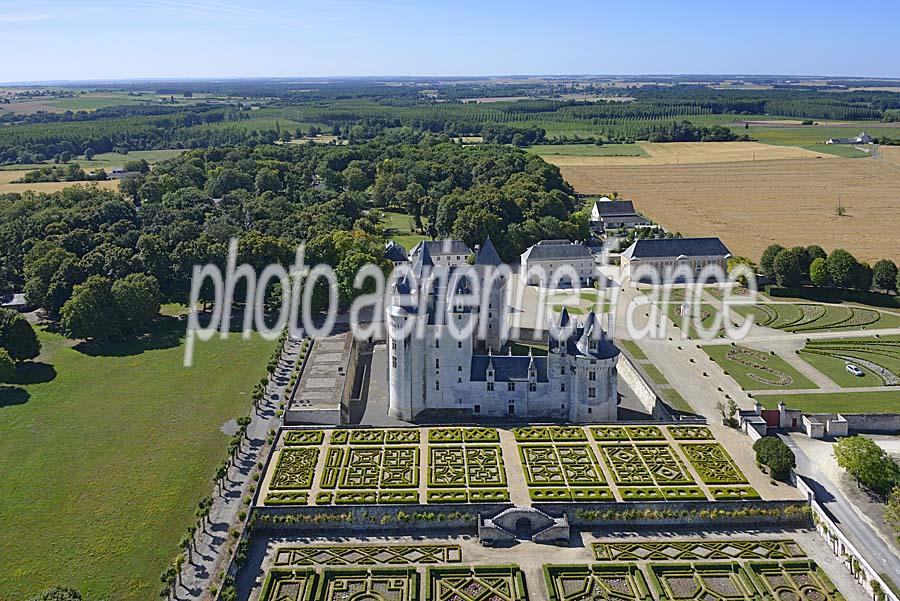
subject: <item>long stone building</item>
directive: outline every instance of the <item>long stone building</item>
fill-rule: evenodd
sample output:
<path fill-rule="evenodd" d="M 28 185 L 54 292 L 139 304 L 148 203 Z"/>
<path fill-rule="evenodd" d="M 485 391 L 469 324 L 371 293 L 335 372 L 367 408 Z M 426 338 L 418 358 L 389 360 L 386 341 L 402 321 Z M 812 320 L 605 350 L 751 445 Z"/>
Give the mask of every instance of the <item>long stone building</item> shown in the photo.
<path fill-rule="evenodd" d="M 592 312 L 581 322 L 574 321 L 564 309 L 554 324 L 548 324 L 547 354 L 513 355 L 511 343 L 505 339 L 507 276 L 496 277 L 501 261 L 490 239 L 479 249 L 474 266 L 435 267 L 426 244 L 414 258 L 409 272 L 395 284 L 387 311 L 389 331 L 389 413 L 396 418 L 410 420 L 427 413 L 469 416 L 538 417 L 576 422 L 614 421 L 617 417 L 617 362 L 619 353 L 597 316 Z M 477 307 L 458 306 L 450 289 L 455 269 L 467 270 L 454 285 L 456 294 L 465 294 L 475 288 L 473 278 L 481 278 L 484 301 Z M 465 338 L 454 334 L 468 325 L 473 333 Z"/>

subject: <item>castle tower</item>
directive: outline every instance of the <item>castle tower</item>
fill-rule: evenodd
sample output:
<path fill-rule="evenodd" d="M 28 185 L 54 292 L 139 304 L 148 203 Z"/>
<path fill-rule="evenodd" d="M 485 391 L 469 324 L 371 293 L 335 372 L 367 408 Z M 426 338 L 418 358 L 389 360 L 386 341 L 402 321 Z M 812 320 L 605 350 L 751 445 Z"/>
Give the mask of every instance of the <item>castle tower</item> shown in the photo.
<path fill-rule="evenodd" d="M 475 268 L 481 280 L 482 286 L 488 286 L 487 297 L 487 306 L 481 308 L 481 318 L 486 320 L 484 346 L 496 350 L 500 349 L 506 341 L 504 334 L 505 330 L 503 322 L 505 311 L 507 277 L 497 269 L 503 264 L 490 238 L 487 238 L 479 249 L 475 261 Z"/>

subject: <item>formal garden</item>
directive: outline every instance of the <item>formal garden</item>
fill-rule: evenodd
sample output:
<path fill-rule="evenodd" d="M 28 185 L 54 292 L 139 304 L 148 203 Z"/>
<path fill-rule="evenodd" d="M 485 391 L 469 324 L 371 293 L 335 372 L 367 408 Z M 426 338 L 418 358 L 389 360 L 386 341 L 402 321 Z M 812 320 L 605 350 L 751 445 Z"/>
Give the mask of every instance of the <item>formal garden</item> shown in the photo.
<path fill-rule="evenodd" d="M 781 357 L 772 352 L 758 350 L 735 344 L 729 345 L 706 345 L 702 347 L 711 360 L 715 362 L 745 390 L 777 390 L 810 389 L 819 388 L 816 384 L 803 375 Z"/>
<path fill-rule="evenodd" d="M 816 332 L 867 329 L 871 330 L 900 327 L 900 315 L 871 308 L 846 305 L 831 305 L 811 303 L 763 303 L 755 305 L 735 306 L 733 310 L 746 317 L 752 315 L 757 325 L 792 332 Z"/>
<path fill-rule="evenodd" d="M 605 426 L 527 426 L 505 431 L 492 428 L 460 427 L 376 429 L 284 430 L 281 449 L 272 462 L 262 498 L 264 506 L 504 503 L 510 502 L 509 470 L 521 470 L 530 502 L 702 501 L 759 499 L 758 495 L 724 448 L 716 442 L 709 428 L 702 425 L 613 425 Z M 515 447 L 515 458 L 503 455 Z"/>
<path fill-rule="evenodd" d="M 869 337 L 865 338 L 818 340 L 810 340 L 799 353 L 802 358 L 839 385 L 843 387 L 876 386 L 889 386 L 900 385 L 900 337 L 887 337 L 879 338 Z M 855 376 L 846 370 L 846 363 L 851 363 L 859 367 L 863 372 L 863 376 Z"/>
<path fill-rule="evenodd" d="M 824 572 L 793 539 L 732 539 L 614 540 L 591 543 L 590 550 L 595 563 L 547 564 L 540 556 L 520 555 L 517 550 L 495 551 L 521 563 L 469 565 L 459 544 L 290 545 L 276 548 L 260 597 L 261 601 L 339 601 L 350 600 L 395 601 L 523 601 L 542 597 L 554 601 L 595 601 L 601 599 L 652 601 L 700 600 L 843 601 L 843 596 Z M 543 578 L 527 581 L 528 565 L 538 569 Z"/>

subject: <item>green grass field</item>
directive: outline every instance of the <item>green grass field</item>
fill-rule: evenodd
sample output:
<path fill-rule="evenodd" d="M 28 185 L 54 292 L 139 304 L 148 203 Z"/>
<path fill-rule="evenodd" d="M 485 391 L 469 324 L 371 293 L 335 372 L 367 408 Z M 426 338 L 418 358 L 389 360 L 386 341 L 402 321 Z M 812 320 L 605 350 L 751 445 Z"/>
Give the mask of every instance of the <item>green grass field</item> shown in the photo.
<path fill-rule="evenodd" d="M 801 358 L 841 387 L 847 388 L 852 387 L 883 386 L 881 379 L 865 368 L 857 363 L 864 373 L 862 377 L 851 375 L 845 368 L 847 362 L 839 358 L 804 352 L 798 354 Z"/>
<path fill-rule="evenodd" d="M 121 344 L 105 349 L 113 355 L 95 356 L 72 348 L 72 342 L 43 330 L 39 334 L 44 349 L 36 367 L 18 376 L 34 383 L 0 389 L 0 472 L 3 476 L 3 500 L 0 504 L 0 543 L 7 567 L 0 571 L 0 598 L 22 600 L 56 583 L 77 587 L 89 599 L 141 600 L 157 598 L 159 572 L 177 555 L 177 543 L 193 518 L 196 501 L 212 491 L 211 474 L 226 455 L 228 436 L 220 430 L 224 423 L 251 410 L 249 391 L 262 375 L 274 343 L 257 339 L 245 341 L 237 337 L 196 343 L 194 368 L 183 368 L 182 323 L 171 319 L 159 328 L 150 350 L 136 344 Z"/>
<path fill-rule="evenodd" d="M 72 161 L 78 163 L 84 170 L 94 170 L 102 168 L 108 170 L 115 167 L 123 167 L 125 163 L 130 161 L 145 160 L 151 165 L 164 160 L 178 156 L 185 151 L 181 149 L 163 149 L 165 150 L 132 151 L 127 154 L 122 154 L 113 152 L 97 154 L 90 160 L 79 158 Z"/>
<path fill-rule="evenodd" d="M 625 348 L 635 359 L 640 360 L 647 359 L 646 355 L 636 342 L 629 340 L 621 339 L 616 341 L 616 344 L 620 346 Z"/>
<path fill-rule="evenodd" d="M 833 412 L 856 413 L 897 413 L 900 409 L 900 404 L 897 391 L 873 391 L 869 392 L 836 393 L 757 395 L 756 399 L 760 401 L 765 408 L 775 409 L 783 400 L 789 408 L 796 409 L 809 413 L 826 413 Z"/>
<path fill-rule="evenodd" d="M 872 155 L 866 152 L 849 145 L 838 145 L 834 144 L 830 145 L 818 143 L 817 144 L 805 145 L 800 147 L 814 152 L 833 155 L 845 158 L 864 158 Z"/>
<path fill-rule="evenodd" d="M 748 305 L 734 307 L 735 312 L 745 316 L 752 314 L 757 325 L 793 332 L 824 332 L 850 330 L 874 330 L 900 327 L 900 314 L 878 310 L 874 308 L 849 305 L 825 305 L 809 302 L 801 303 L 765 303 L 754 306 Z"/>
<path fill-rule="evenodd" d="M 408 253 L 418 242 L 429 239 L 428 237 L 414 232 L 414 219 L 409 215 L 404 213 L 385 211 L 383 215 L 380 223 L 385 230 L 386 237 L 402 245 Z"/>
<path fill-rule="evenodd" d="M 542 156 L 588 156 L 592 157 L 617 156 L 642 157 L 649 156 L 639 144 L 633 143 L 631 144 L 608 144 L 600 146 L 593 144 L 549 145 L 537 145 L 529 147 L 525 151 Z"/>
<path fill-rule="evenodd" d="M 701 348 L 745 390 L 769 390 L 814 389 L 819 387 L 778 356 L 737 346 L 723 345 L 706 345 Z M 732 359 L 728 355 L 733 352 L 741 352 Z"/>

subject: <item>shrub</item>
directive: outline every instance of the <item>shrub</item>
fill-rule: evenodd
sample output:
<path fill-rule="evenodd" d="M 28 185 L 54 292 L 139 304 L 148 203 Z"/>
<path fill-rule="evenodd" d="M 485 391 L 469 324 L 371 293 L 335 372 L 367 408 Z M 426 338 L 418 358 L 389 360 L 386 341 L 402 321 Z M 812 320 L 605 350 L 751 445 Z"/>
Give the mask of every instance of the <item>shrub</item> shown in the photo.
<path fill-rule="evenodd" d="M 776 436 L 766 436 L 756 441 L 753 446 L 758 463 L 768 466 L 774 479 L 785 480 L 789 477 L 790 470 L 796 466 L 795 456 L 788 446 L 784 443 L 782 439 Z"/>

